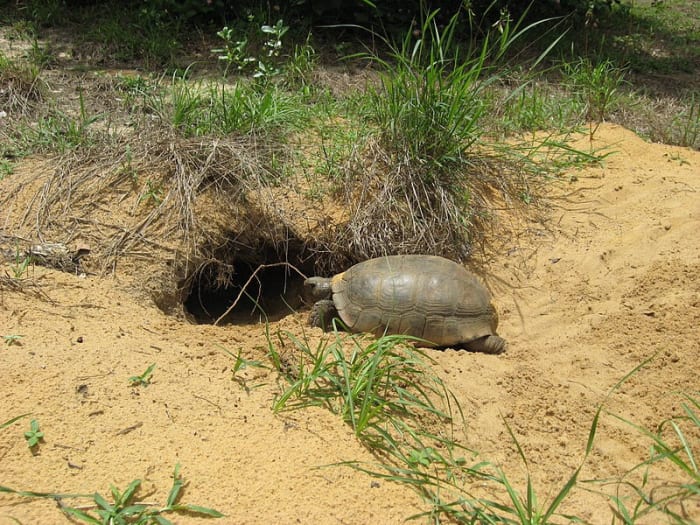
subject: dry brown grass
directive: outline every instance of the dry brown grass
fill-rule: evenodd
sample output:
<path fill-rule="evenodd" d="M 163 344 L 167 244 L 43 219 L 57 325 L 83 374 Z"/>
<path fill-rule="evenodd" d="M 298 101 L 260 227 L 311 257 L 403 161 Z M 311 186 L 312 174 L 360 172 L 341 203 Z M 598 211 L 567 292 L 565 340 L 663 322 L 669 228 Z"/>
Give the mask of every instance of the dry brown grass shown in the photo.
<path fill-rule="evenodd" d="M 340 192 L 349 206 L 349 219 L 336 234 L 334 241 L 335 250 L 344 254 L 347 260 L 354 262 L 386 254 L 416 253 L 437 254 L 457 260 L 466 260 L 476 252 L 483 249 L 487 231 L 493 227 L 500 209 L 523 210 L 524 203 L 519 196 L 534 191 L 533 186 L 544 181 L 532 174 L 532 164 L 514 156 L 507 158 L 502 152 L 475 151 L 467 163 L 450 172 L 432 173 L 418 163 L 405 159 L 397 159 L 395 154 L 388 152 L 377 142 L 370 141 L 366 150 L 362 152 Z M 534 204 L 529 211 L 537 214 Z"/>
<path fill-rule="evenodd" d="M 39 70 L 29 65 L 20 66 L 12 62 L 0 63 L 0 108 L 15 116 L 23 116 L 29 113 L 30 109 L 44 98 L 44 93 L 46 89 L 44 82 L 39 75 Z"/>
<path fill-rule="evenodd" d="M 248 206 L 251 195 L 262 190 L 278 176 L 269 165 L 271 145 L 250 137 L 230 137 L 215 139 L 185 139 L 158 126 L 141 132 L 138 139 L 112 137 L 112 141 L 101 141 L 84 148 L 79 148 L 28 171 L 21 171 L 5 182 L 7 190 L 0 201 L 12 216 L 6 218 L 6 226 L 30 239 L 43 239 L 67 244 L 86 243 L 92 248 L 88 269 L 102 273 L 115 271 L 125 260 L 142 267 L 143 273 L 134 277 L 145 279 L 144 274 L 155 274 L 166 282 L 155 286 L 168 288 L 169 301 L 180 301 L 185 290 L 175 288 L 188 285 L 187 278 L 205 267 L 223 274 L 216 277 L 225 285 L 233 263 L 241 257 L 252 263 L 265 263 L 270 254 L 254 244 L 278 244 L 279 218 L 258 216 L 263 209 L 268 213 L 275 207 Z"/>

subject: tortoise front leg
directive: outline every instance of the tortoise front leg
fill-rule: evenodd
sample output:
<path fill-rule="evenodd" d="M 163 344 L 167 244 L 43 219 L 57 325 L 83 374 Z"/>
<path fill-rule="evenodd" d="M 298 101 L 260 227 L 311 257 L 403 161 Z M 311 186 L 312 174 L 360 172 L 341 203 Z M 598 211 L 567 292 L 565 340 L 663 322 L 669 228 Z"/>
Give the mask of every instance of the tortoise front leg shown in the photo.
<path fill-rule="evenodd" d="M 337 310 L 333 301 L 329 299 L 321 300 L 313 304 L 309 317 L 309 325 L 322 328 L 325 331 L 329 331 L 332 325 L 333 318 L 338 316 Z"/>

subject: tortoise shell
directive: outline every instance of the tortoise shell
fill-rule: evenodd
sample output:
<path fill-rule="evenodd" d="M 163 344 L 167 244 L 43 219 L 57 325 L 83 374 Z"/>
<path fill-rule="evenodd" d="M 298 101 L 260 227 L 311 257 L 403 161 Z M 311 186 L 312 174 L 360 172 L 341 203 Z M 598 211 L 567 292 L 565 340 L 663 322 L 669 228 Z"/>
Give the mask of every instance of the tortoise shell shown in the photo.
<path fill-rule="evenodd" d="M 443 257 L 422 255 L 403 255 L 382 257 L 364 261 L 331 278 L 332 299 L 340 317 L 351 332 L 369 332 L 379 337 L 385 334 L 404 334 L 427 340 L 435 346 L 455 346 L 496 334 L 498 319 L 488 291 L 482 283 L 462 266 Z M 504 350 L 505 342 L 496 336 L 501 346 L 491 350 L 497 352 Z"/>

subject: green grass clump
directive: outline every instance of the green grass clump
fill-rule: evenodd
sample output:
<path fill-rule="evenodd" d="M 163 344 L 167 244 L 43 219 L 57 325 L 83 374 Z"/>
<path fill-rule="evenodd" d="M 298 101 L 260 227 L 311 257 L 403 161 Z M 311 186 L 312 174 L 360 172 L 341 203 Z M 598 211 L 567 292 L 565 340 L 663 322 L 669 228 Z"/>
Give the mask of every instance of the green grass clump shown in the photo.
<path fill-rule="evenodd" d="M 98 135 L 93 129 L 94 124 L 102 120 L 104 116 L 100 114 L 89 114 L 82 91 L 79 96 L 79 106 L 77 116 L 72 116 L 60 110 L 55 110 L 39 119 L 35 124 L 27 126 L 19 140 L 25 152 L 53 152 L 64 153 L 82 146 L 88 146 L 98 141 Z"/>
<path fill-rule="evenodd" d="M 0 182 L 5 178 L 10 175 L 14 172 L 14 168 L 13 163 L 7 160 L 0 159 Z"/>
<path fill-rule="evenodd" d="M 270 342 L 270 352 L 278 369 L 287 371 L 284 375 L 290 383 L 275 401 L 272 408 L 276 411 L 301 408 L 311 403 L 325 406 L 340 415 L 362 441 L 375 447 L 388 442 L 393 449 L 399 446 L 392 442 L 391 432 L 405 430 L 402 421 L 430 415 L 446 421 L 452 421 L 452 415 L 436 407 L 432 399 L 450 397 L 441 380 L 428 372 L 427 364 L 430 359 L 425 353 L 407 345 L 414 339 L 403 336 L 384 336 L 364 346 L 355 338 L 336 333 L 333 339 L 324 339 L 313 349 L 291 334 L 285 334 L 299 352 L 297 361 L 282 365 L 282 357 Z M 352 350 L 346 355 L 346 343 L 351 344 Z"/>
<path fill-rule="evenodd" d="M 156 366 L 156 363 L 153 363 L 147 367 L 147 368 L 142 374 L 130 377 L 129 380 L 129 384 L 132 386 L 147 386 L 151 384 L 152 374 Z"/>
<path fill-rule="evenodd" d="M 424 497 L 431 509 L 411 518 L 427 518 L 438 524 L 444 519 L 457 523 L 543 525 L 559 523 L 587 523 L 584 518 L 564 511 L 565 504 L 576 490 L 582 487 L 587 490 L 598 480 L 580 480 L 580 474 L 593 448 L 606 400 L 598 406 L 592 421 L 582 459 L 560 487 L 535 488 L 527 455 L 510 426 L 504 422 L 526 472 L 523 487 L 518 486 L 501 467 L 488 461 L 473 461 L 477 454 L 458 444 L 453 435 L 457 415 L 463 424 L 463 413 L 456 398 L 430 368 L 428 355 L 407 345 L 413 340 L 402 336 L 386 336 L 369 342 L 351 335 L 340 335 L 336 332 L 313 347 L 290 334 L 279 334 L 280 343 L 290 342 L 295 352 L 279 352 L 268 333 L 269 357 L 286 382 L 273 404 L 273 411 L 292 410 L 312 406 L 323 406 L 342 417 L 358 438 L 378 459 L 377 465 L 350 461 L 341 463 L 379 478 L 410 486 Z M 623 523 L 631 525 L 658 512 L 674 523 L 692 523 L 687 513 L 700 495 L 700 471 L 698 467 L 697 438 L 700 434 L 700 400 L 685 394 L 684 417 L 665 420 L 654 433 L 622 419 L 653 441 L 651 458 L 634 468 L 615 484 L 618 493 L 600 492 L 601 498 L 610 498 L 615 516 Z M 640 483 L 631 482 L 632 474 L 661 462 L 669 462 L 680 474 L 677 482 L 664 485 L 664 496 L 659 498 L 647 472 Z M 610 390 L 608 397 L 646 364 L 646 360 L 626 375 Z"/>
<path fill-rule="evenodd" d="M 619 95 L 620 89 L 624 82 L 624 71 L 618 67 L 610 60 L 604 60 L 597 63 L 582 58 L 571 63 L 565 62 L 562 66 L 563 72 L 573 94 L 584 107 L 584 119 L 588 122 L 595 122 L 597 128 L 615 108 Z"/>
<path fill-rule="evenodd" d="M 421 29 L 423 38 L 417 40 L 408 32 L 400 46 L 392 46 L 390 61 L 374 55 L 367 55 L 371 60 L 378 62 L 382 69 L 380 87 L 369 90 L 366 110 L 369 118 L 376 123 L 383 145 L 399 159 L 405 158 L 415 163 L 427 163 L 431 169 L 443 170 L 463 162 L 466 150 L 477 141 L 483 132 L 478 123 L 487 109 L 480 95 L 486 83 L 482 79 L 489 53 L 488 39 L 478 52 L 463 56 L 455 39 L 459 18 L 455 15 L 443 31 L 439 31 L 435 18 L 437 11 L 428 16 Z"/>
<path fill-rule="evenodd" d="M 419 38 L 410 30 L 399 45 L 388 44 L 391 51 L 388 60 L 372 53 L 364 56 L 379 64 L 382 71 L 379 88 L 369 90 L 367 114 L 377 125 L 383 143 L 388 150 L 395 152 L 396 158 L 426 165 L 426 173 L 438 173 L 467 164 L 476 152 L 470 150 L 486 132 L 482 122 L 490 110 L 488 90 L 501 80 L 506 70 L 503 58 L 517 42 L 542 21 L 523 28 L 520 21 L 514 23 L 506 15 L 497 23 L 498 30 L 486 34 L 479 43 L 463 41 L 460 33 L 465 30 L 464 12 L 455 14 L 443 28 L 437 22 L 438 10 L 428 14 L 418 31 Z M 552 44 L 531 65 L 536 66 L 550 50 Z"/>
<path fill-rule="evenodd" d="M 231 86 L 221 82 L 207 84 L 188 81 L 182 78 L 175 78 L 168 98 L 158 104 L 160 110 L 172 124 L 183 136 L 190 137 L 210 135 L 225 135 L 233 133 L 246 134 L 269 134 L 292 128 L 298 125 L 303 115 L 303 109 L 298 98 L 292 93 L 287 92 L 272 84 L 260 89 L 253 84 L 241 81 Z"/>
<path fill-rule="evenodd" d="M 529 475 L 524 495 L 517 489 L 502 470 L 488 461 L 469 462 L 475 453 L 458 444 L 454 437 L 455 426 L 465 423 L 459 402 L 429 367 L 430 357 L 409 344 L 416 340 L 403 336 L 385 336 L 367 343 L 353 336 L 341 336 L 336 332 L 332 337 L 323 339 L 312 349 L 307 343 L 289 334 L 279 335 L 292 343 L 296 355 L 291 359 L 280 353 L 269 338 L 270 358 L 287 382 L 273 404 L 274 411 L 299 409 L 309 406 L 323 406 L 342 417 L 358 438 L 379 459 L 379 464 L 369 465 L 351 461 L 342 463 L 374 476 L 408 485 L 420 493 L 432 507 L 428 514 L 435 523 L 444 517 L 460 523 L 506 523 L 549 524 L 576 484 L 581 467 L 575 470 L 565 484 L 546 506 L 540 503 Z M 490 487 L 490 492 L 508 495 L 507 503 L 471 494 L 473 485 Z M 591 451 L 598 419 L 597 414 L 590 432 L 586 455 Z M 511 430 L 513 442 L 527 467 L 527 458 Z"/>
<path fill-rule="evenodd" d="M 131 482 L 123 492 L 114 486 L 110 487 L 112 502 L 97 492 L 92 495 L 48 493 L 16 490 L 0 485 L 0 493 L 7 493 L 32 498 L 54 499 L 60 503 L 60 508 L 70 520 L 76 520 L 93 525 L 172 525 L 172 521 L 165 516 L 169 514 L 210 518 L 219 518 L 225 515 L 213 509 L 197 505 L 179 503 L 185 483 L 179 472 L 180 465 L 176 464 L 173 474 L 173 484 L 165 504 L 160 507 L 155 507 L 151 504 L 142 503 L 135 501 L 135 497 L 141 484 L 141 480 L 137 479 Z M 85 509 L 90 507 L 72 507 L 65 504 L 62 500 L 76 498 L 90 498 L 96 510 L 92 511 Z"/>

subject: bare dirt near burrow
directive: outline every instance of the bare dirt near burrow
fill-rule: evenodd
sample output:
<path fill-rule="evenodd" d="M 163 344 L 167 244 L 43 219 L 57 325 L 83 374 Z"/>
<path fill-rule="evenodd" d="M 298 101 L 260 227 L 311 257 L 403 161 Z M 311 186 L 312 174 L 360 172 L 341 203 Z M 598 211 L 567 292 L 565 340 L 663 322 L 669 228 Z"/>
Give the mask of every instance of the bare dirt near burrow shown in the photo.
<path fill-rule="evenodd" d="M 81 277 L 36 266 L 28 274 L 44 295 L 2 289 L 0 297 L 0 335 L 23 335 L 18 344 L 0 346 L 0 422 L 28 412 L 39 421 L 46 438 L 33 456 L 21 434 L 28 429 L 28 418 L 0 431 L 0 485 L 26 490 L 71 493 L 109 492 L 110 483 L 122 488 L 135 478 L 142 479 L 141 500 L 164 503 L 176 462 L 188 484 L 182 501 L 215 508 L 227 515 L 220 523 L 399 523 L 426 506 L 409 487 L 371 478 L 350 468 L 324 466 L 344 460 L 376 461 L 338 417 L 321 408 L 274 414 L 270 405 L 281 387 L 275 372 L 252 368 L 240 372 L 254 388 L 247 392 L 232 379 L 233 359 L 220 348 L 265 362 L 266 344 L 263 325 L 196 326 L 167 316 L 124 284 L 127 276 Z M 614 151 L 601 166 L 571 171 L 572 182 L 555 189 L 547 223 L 503 219 L 494 232 L 499 249 L 479 270 L 493 291 L 501 321 L 499 333 L 510 342 L 506 354 L 494 356 L 455 351 L 432 351 L 436 371 L 459 398 L 467 420 L 460 442 L 500 465 L 522 489 L 525 470 L 503 422 L 507 421 L 524 449 L 540 499 L 552 498 L 582 459 L 592 418 L 608 392 L 623 376 L 650 356 L 654 358 L 607 399 L 606 409 L 651 429 L 668 417 L 681 414 L 679 391 L 698 394 L 700 351 L 700 151 L 647 143 L 621 127 L 606 125 L 599 130 L 593 145 Z M 648 457 L 649 441 L 604 411 L 593 450 L 580 479 L 613 479 Z M 0 494 L 0 523 L 67 523 L 54 502 Z M 562 509 L 595 523 L 610 523 L 612 514 L 604 497 L 578 489 Z M 301 334 L 306 315 L 303 311 L 272 324 L 269 329 Z M 157 364 L 150 387 L 130 387 L 127 380 L 153 363 Z M 661 468 L 652 480 L 661 486 L 681 479 L 675 471 Z M 700 501 L 688 501 L 685 507 L 689 520 L 700 520 Z M 174 519 L 181 523 L 201 522 L 190 516 Z M 304 328 L 315 343 L 322 333 Z M 697 448 L 700 436 L 690 433 L 691 444 Z M 586 137 L 577 146 L 588 148 Z"/>

